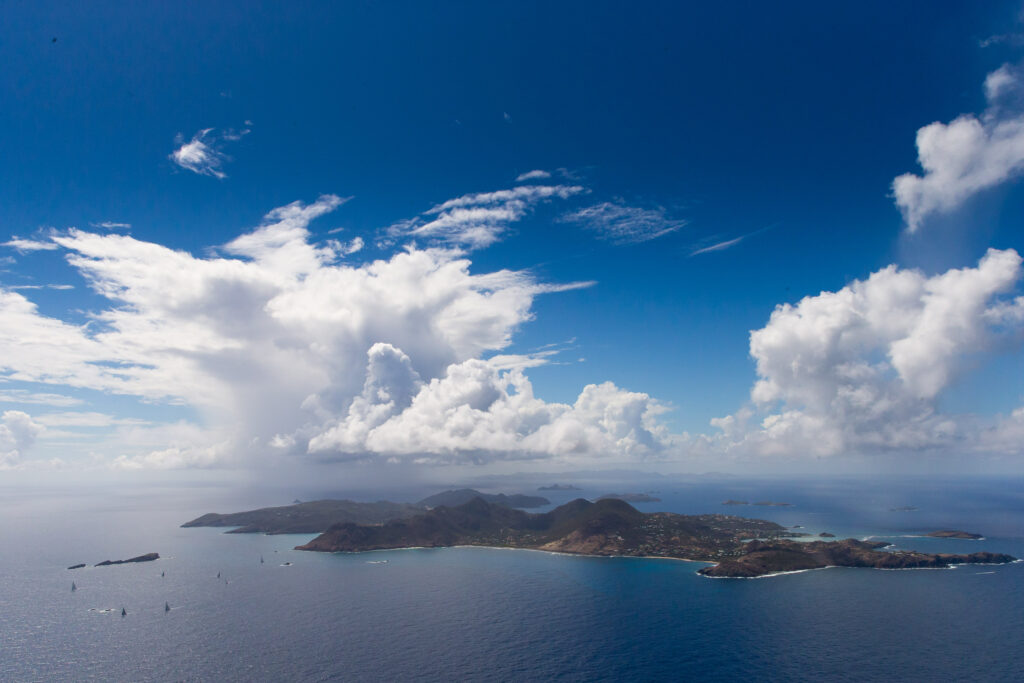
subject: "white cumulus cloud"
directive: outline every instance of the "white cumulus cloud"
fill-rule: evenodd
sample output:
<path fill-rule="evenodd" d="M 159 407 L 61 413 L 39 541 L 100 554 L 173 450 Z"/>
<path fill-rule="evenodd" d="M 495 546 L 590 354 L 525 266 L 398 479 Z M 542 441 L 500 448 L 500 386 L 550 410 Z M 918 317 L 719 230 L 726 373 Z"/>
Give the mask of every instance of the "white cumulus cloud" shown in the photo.
<path fill-rule="evenodd" d="M 757 364 L 758 380 L 750 393 L 755 405 L 765 415 L 757 425 L 754 411 L 744 410 L 713 423 L 722 430 L 725 442 L 764 453 L 832 455 L 849 451 L 909 450 L 947 447 L 966 436 L 972 427 L 963 418 L 940 413 L 937 400 L 973 355 L 988 352 L 999 342 L 1019 344 L 1024 326 L 1024 298 L 1011 296 L 1021 281 L 1021 257 L 1013 250 L 989 250 L 976 267 L 955 269 L 929 277 L 918 271 L 887 267 L 836 292 L 827 292 L 776 308 L 766 326 L 751 333 L 750 351 Z"/>
<path fill-rule="evenodd" d="M 979 116 L 965 113 L 948 123 L 934 122 L 918 130 L 916 140 L 919 163 L 924 172 L 921 176 L 909 172 L 897 177 L 892 185 L 895 200 L 903 215 L 909 232 L 917 231 L 929 215 L 954 210 L 980 191 L 996 186 L 1019 175 L 1024 169 L 1024 116 L 1019 107 L 1019 100 L 1008 96 L 1020 90 L 1022 81 L 1020 70 L 1009 65 L 1004 65 L 986 77 L 985 86 L 988 108 Z"/>
<path fill-rule="evenodd" d="M 339 247 L 313 241 L 308 224 L 344 203 L 341 198 L 327 194 L 311 204 L 293 203 L 270 212 L 259 226 L 220 248 L 224 255 L 199 257 L 126 235 L 69 230 L 52 238 L 66 251 L 68 261 L 107 302 L 85 325 L 45 315 L 21 293 L 0 288 L 0 374 L 11 380 L 83 388 L 190 406 L 199 412 L 205 427 L 162 440 L 142 438 L 153 431 L 139 427 L 133 442 L 124 423 L 115 423 L 127 445 L 119 467 L 162 467 L 230 461 L 271 449 L 301 452 L 311 437 L 329 430 L 363 398 L 370 351 L 392 347 L 407 358 L 409 366 L 425 385 L 446 376 L 450 367 L 500 351 L 510 344 L 513 332 L 530 318 L 534 297 L 590 283 L 542 284 L 523 271 L 470 272 L 470 263 L 458 249 L 403 249 L 389 257 L 355 266 L 338 260 L 357 246 L 352 242 Z M 500 355 L 502 367 L 540 363 Z M 98 415 L 77 416 L 77 423 L 109 421 Z"/>
<path fill-rule="evenodd" d="M 546 402 L 535 397 L 530 382 L 520 368 L 502 370 L 497 364 L 475 358 L 448 367 L 443 376 L 424 383 L 399 348 L 378 345 L 372 349 L 363 392 L 352 404 L 345 418 L 309 441 L 310 452 L 373 453 L 411 458 L 417 462 L 480 462 L 497 458 L 520 459 L 538 458 L 559 460 L 564 463 L 637 460 L 663 457 L 674 439 L 657 419 L 666 409 L 646 394 L 624 391 L 609 383 L 586 386 L 573 405 Z"/>
<path fill-rule="evenodd" d="M 5 469 L 18 465 L 27 449 L 32 446 L 44 427 L 32 419 L 30 415 L 21 411 L 9 410 L 0 414 L 0 469 Z"/>

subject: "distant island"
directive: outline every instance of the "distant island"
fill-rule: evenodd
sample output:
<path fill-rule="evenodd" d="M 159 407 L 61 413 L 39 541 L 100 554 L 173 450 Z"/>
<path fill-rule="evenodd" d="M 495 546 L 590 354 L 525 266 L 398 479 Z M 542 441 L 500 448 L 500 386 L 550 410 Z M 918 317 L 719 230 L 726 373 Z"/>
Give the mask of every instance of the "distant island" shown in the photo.
<path fill-rule="evenodd" d="M 646 502 L 661 502 L 661 499 L 645 493 L 633 493 L 617 494 L 614 493 L 601 496 L 598 500 L 609 499 L 613 498 L 626 501 L 631 503 Z"/>
<path fill-rule="evenodd" d="M 263 533 L 267 534 L 320 533 L 337 523 L 347 522 L 372 525 L 421 514 L 430 508 L 442 505 L 455 506 L 479 497 L 494 503 L 510 507 L 536 507 L 551 504 L 546 498 L 526 495 L 485 494 L 472 489 L 459 489 L 440 493 L 426 498 L 416 503 L 396 503 L 388 501 L 377 501 L 372 503 L 327 499 L 233 513 L 208 513 L 185 523 L 181 527 L 235 527 L 226 533 Z"/>
<path fill-rule="evenodd" d="M 538 487 L 538 491 L 576 491 L 583 490 L 573 485 L 552 484 L 554 485 L 542 486 Z"/>
<path fill-rule="evenodd" d="M 131 563 L 137 563 L 153 561 L 159 559 L 159 554 L 154 552 L 155 553 L 149 553 L 128 559 L 120 560 L 107 560 L 94 565 L 96 567 L 107 566 Z"/>
<path fill-rule="evenodd" d="M 766 506 L 789 507 L 794 505 L 791 503 L 786 502 L 760 501 L 752 503 L 745 500 L 740 500 L 731 499 L 723 501 L 722 505 L 729 505 L 734 506 L 744 505 Z"/>
<path fill-rule="evenodd" d="M 972 540 L 979 540 L 984 538 L 982 535 L 958 530 L 938 530 L 926 534 L 926 536 L 936 538 L 946 538 Z"/>
<path fill-rule="evenodd" d="M 609 498 L 591 502 L 580 498 L 543 514 L 533 514 L 477 499 L 456 507 L 440 506 L 422 514 L 373 526 L 347 523 L 337 524 L 296 550 L 327 552 L 352 552 L 419 547 L 477 546 L 532 549 L 586 555 L 672 558 L 713 562 L 717 565 L 699 570 L 703 576 L 714 577 L 748 578 L 782 572 L 837 566 L 887 568 L 933 568 L 965 563 L 1007 563 L 1017 559 L 1008 555 L 981 552 L 968 555 L 930 554 L 911 551 L 889 552 L 880 551 L 889 543 L 853 540 L 797 542 L 786 537 L 804 536 L 773 522 L 719 514 L 685 515 L 670 513 L 642 513 L 621 499 Z"/>
<path fill-rule="evenodd" d="M 477 498 L 481 498 L 487 502 L 513 508 L 535 508 L 550 504 L 549 500 L 543 497 L 518 494 L 509 495 L 503 494 L 484 494 L 472 489 L 459 489 L 444 492 L 430 496 L 418 502 L 417 506 L 431 508 L 441 506 L 451 507 L 461 505 Z"/>
<path fill-rule="evenodd" d="M 208 513 L 183 524 L 182 527 L 237 527 L 227 533 L 256 533 L 277 534 L 300 533 L 320 533 L 335 523 L 345 521 L 363 524 L 380 524 L 392 519 L 410 516 L 424 512 L 424 508 L 416 505 L 383 501 L 363 503 L 346 500 L 319 500 L 290 505 L 226 514 Z"/>

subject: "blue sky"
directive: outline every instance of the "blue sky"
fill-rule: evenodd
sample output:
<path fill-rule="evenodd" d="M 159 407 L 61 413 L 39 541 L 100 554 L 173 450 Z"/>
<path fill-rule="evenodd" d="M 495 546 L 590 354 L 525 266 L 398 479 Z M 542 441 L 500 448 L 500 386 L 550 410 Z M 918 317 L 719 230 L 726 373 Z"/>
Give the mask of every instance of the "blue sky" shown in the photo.
<path fill-rule="evenodd" d="M 705 4 L 651 3 L 627 10 L 620 3 L 555 3 L 227 4 L 4 4 L 0 52 L 0 209 L 0 288 L 36 306 L 28 324 L 44 335 L 47 321 L 62 320 L 86 347 L 63 375 L 0 349 L 8 416 L 7 465 L 27 468 L 59 457 L 74 465 L 244 466 L 243 450 L 348 461 L 367 457 L 444 463 L 528 461 L 537 466 L 622 462 L 723 469 L 747 457 L 793 456 L 812 443 L 833 443 L 823 455 L 917 458 L 985 442 L 1005 460 L 1023 423 L 1021 333 L 1013 304 L 1021 283 L 1010 261 L 963 309 L 964 321 L 925 309 L 949 269 L 979 269 L 988 249 L 1022 252 L 1020 159 L 1004 157 L 1017 140 L 995 129 L 1021 120 L 1018 65 L 1023 44 L 1018 3 Z M 162 245 L 204 259 L 259 261 L 266 253 L 223 246 L 271 221 L 263 216 L 295 202 L 314 207 L 323 194 L 340 198 L 328 212 L 274 229 L 308 231 L 303 243 L 335 246 L 320 268 L 390 262 L 406 245 L 444 250 L 434 265 L 465 258 L 474 277 L 507 269 L 529 278 L 513 286 L 526 303 L 475 302 L 458 329 L 504 321 L 496 337 L 470 344 L 447 328 L 420 358 L 394 340 L 416 337 L 403 304 L 357 334 L 330 329 L 331 311 L 291 344 L 307 345 L 332 381 L 294 387 L 296 406 L 250 405 L 243 377 L 266 373 L 259 391 L 272 391 L 275 370 L 222 354 L 255 338 L 220 339 L 200 352 L 177 343 L 161 372 L 210 378 L 247 413 L 296 411 L 295 423 L 272 434 L 226 434 L 224 424 L 239 422 L 180 388 L 156 391 L 161 379 L 90 380 L 88 368 L 141 364 L 139 330 L 173 330 L 217 307 L 255 295 L 254 279 L 284 277 L 275 265 L 232 284 L 219 274 L 194 298 L 165 308 L 148 297 L 200 277 L 139 245 Z M 880 329 L 836 358 L 810 348 L 796 362 L 834 364 L 786 384 L 772 368 L 786 350 L 774 347 L 752 357 L 750 332 L 766 327 L 776 306 L 843 289 L 891 265 L 921 278 L 921 296 L 892 315 L 922 316 L 917 332 Z M 509 404 L 519 436 L 455 437 L 458 428 L 403 411 L 424 387 L 451 377 L 446 364 L 488 360 L 498 353 L 519 358 L 492 371 L 525 373 L 552 433 L 573 427 L 572 444 L 535 433 L 532 408 Z M 926 175 L 918 162 L 917 132 L 932 122 L 948 123 L 972 115 L 989 136 L 964 153 L 991 171 L 979 181 L 944 155 L 932 183 L 906 200 L 894 195 L 893 180 L 902 174 Z M 873 402 L 926 401 L 928 410 L 894 408 L 886 421 L 922 424 L 921 434 L 891 436 L 871 418 L 807 403 L 866 390 L 859 380 L 808 389 L 824 373 L 840 378 L 856 363 L 879 372 Z M 447 200 L 520 187 L 563 188 L 514 206 L 478 197 L 472 206 L 503 209 L 506 217 L 484 226 L 487 246 L 429 227 Z M 378 378 L 392 400 L 391 431 L 433 424 L 420 444 L 398 443 L 373 417 L 355 441 L 338 441 L 341 427 L 356 429 L 353 405 Z M 941 347 L 945 338 L 956 348 L 941 352 L 942 380 L 922 380 L 901 356 L 909 347 Z M 769 437 L 763 419 L 798 413 L 832 436 Z M 575 403 L 584 386 L 610 382 L 601 419 L 551 406 Z M 730 415 L 749 422 L 743 433 L 724 437 L 708 421 Z M 395 400 L 395 368 L 414 368 L 408 396 Z M 109 242 L 83 250 L 69 228 L 97 234 Z M 760 378 L 782 387 L 752 406 L 752 391 Z M 20 400 L 43 392 L 79 400 L 71 405 Z M 287 290 L 314 281 L 309 269 L 289 272 Z M 107 271 L 87 271 L 74 258 L 104 260 Z M 7 345 L 29 338 L 10 318 Z M 368 360 L 335 369 L 335 353 Z M 137 265 L 153 282 L 122 276 Z M 572 284 L 577 287 L 542 294 L 536 287 Z M 109 311 L 132 311 L 132 320 L 113 321 Z M 372 378 L 377 343 L 383 377 Z M 54 248 L 18 248 L 17 238 Z M 495 420 L 498 409 L 468 402 Z M 52 283 L 74 289 L 18 289 Z M 183 279 L 156 276 L 166 266 Z M 549 175 L 515 180 L 534 169 Z"/>

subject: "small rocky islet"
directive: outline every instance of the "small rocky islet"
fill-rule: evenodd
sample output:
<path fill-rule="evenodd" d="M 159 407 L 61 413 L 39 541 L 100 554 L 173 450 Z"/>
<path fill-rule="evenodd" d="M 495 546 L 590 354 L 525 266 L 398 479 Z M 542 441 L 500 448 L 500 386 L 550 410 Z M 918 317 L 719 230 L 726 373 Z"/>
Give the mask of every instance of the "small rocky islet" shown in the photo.
<path fill-rule="evenodd" d="M 926 534 L 927 537 L 938 538 L 960 539 L 967 540 L 980 540 L 984 538 L 981 534 L 972 533 L 960 530 L 939 530 L 930 532 Z"/>
<path fill-rule="evenodd" d="M 121 560 L 105 560 L 94 565 L 94 567 L 100 567 L 116 565 L 154 561 L 160 558 L 159 553 L 153 552 L 130 558 Z M 84 568 L 88 565 L 80 563 L 66 567 L 69 570 L 74 570 Z"/>

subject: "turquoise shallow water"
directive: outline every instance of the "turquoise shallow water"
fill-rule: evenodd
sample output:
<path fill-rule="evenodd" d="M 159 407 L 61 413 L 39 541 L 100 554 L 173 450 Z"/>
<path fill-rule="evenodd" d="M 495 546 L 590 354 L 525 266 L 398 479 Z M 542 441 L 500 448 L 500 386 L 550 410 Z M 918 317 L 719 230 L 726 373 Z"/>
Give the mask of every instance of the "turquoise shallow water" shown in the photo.
<path fill-rule="evenodd" d="M 328 555 L 290 550 L 311 536 L 226 535 L 215 529 L 180 529 L 178 524 L 205 511 L 245 508 L 241 499 L 211 506 L 210 496 L 163 492 L 140 496 L 48 495 L 6 491 L 0 499 L 0 680 L 33 680 L 723 680 L 1020 680 L 1024 675 L 1019 653 L 1024 623 L 1024 565 L 895 572 L 838 568 L 756 580 L 709 580 L 694 574 L 699 564 L 667 560 L 574 557 L 527 551 L 457 548 Z M 792 508 L 741 507 L 728 510 L 846 536 L 885 535 L 902 547 L 954 552 L 984 549 L 1024 556 L 1024 497 L 1019 482 L 971 482 L 877 486 L 854 483 L 659 483 L 652 484 L 664 501 L 637 507 L 688 512 L 720 511 L 723 498 L 775 499 L 796 503 Z M 165 558 L 155 563 L 66 571 L 69 564 L 123 558 L 154 550 Z M 948 526 L 986 533 L 984 542 L 911 538 L 924 530 Z M 914 513 L 891 513 L 891 506 L 917 505 Z M 287 502 L 254 500 L 253 505 Z"/>

